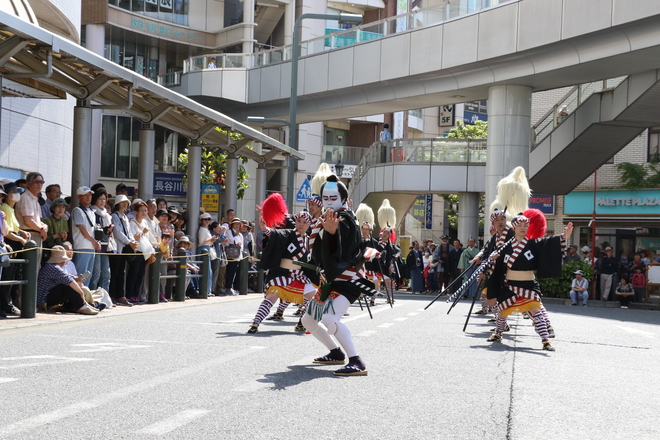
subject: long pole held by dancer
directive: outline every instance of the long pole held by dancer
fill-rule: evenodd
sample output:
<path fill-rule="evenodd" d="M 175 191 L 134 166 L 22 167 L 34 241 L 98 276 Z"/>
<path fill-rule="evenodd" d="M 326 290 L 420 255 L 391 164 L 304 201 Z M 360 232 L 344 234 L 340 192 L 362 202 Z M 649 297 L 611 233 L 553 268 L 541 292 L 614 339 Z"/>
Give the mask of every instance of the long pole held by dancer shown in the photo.
<path fill-rule="evenodd" d="M 386 282 L 382 265 L 380 259 L 377 259 L 378 264 L 383 281 L 382 281 L 385 287 L 387 298 L 388 296 L 388 301 L 390 304 L 391 308 L 393 308 L 393 301 L 394 303 L 393 294 L 393 289 L 391 286 L 390 288 L 392 291 L 390 295 L 390 290 L 388 290 L 388 287 Z M 390 279 L 391 281 L 391 276 Z"/>

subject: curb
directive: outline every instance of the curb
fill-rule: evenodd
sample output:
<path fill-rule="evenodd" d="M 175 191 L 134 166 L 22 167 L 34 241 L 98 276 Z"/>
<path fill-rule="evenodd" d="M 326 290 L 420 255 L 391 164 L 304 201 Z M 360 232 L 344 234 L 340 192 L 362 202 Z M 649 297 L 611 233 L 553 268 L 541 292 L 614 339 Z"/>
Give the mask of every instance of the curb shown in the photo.
<path fill-rule="evenodd" d="M 156 311 L 173 310 L 215 304 L 230 302 L 242 301 L 256 297 L 263 297 L 262 293 L 255 293 L 251 294 L 222 297 L 213 297 L 206 299 L 191 299 L 181 302 L 170 301 L 167 303 L 136 305 L 132 307 L 117 306 L 109 310 L 105 310 L 96 315 L 85 315 L 74 313 L 37 313 L 35 318 L 28 319 L 17 317 L 9 317 L 4 319 L 0 319 L 0 331 L 9 330 L 22 329 L 53 324 L 78 322 L 80 321 L 115 317 L 136 314 L 148 313 Z"/>

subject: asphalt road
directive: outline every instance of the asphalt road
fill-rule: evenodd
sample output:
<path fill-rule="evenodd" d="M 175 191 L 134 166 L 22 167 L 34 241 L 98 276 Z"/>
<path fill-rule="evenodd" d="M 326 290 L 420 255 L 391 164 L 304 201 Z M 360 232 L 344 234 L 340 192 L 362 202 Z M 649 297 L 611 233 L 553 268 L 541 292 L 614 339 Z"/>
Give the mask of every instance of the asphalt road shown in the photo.
<path fill-rule="evenodd" d="M 245 334 L 262 298 L 257 294 L 246 297 L 215 298 L 193 305 L 144 308 L 143 313 L 107 313 L 104 319 L 91 318 L 0 330 L 0 438 L 69 439 L 98 439 L 187 438 L 235 439 L 659 439 L 660 312 L 561 306 L 547 306 L 557 334 L 556 352 L 545 352 L 529 321 L 515 316 L 502 344 L 486 343 L 492 324 L 483 316 L 474 316 L 465 334 L 461 331 L 469 303 L 463 301 L 448 315 L 445 301 L 423 310 L 432 297 L 400 295 L 393 309 L 382 303 L 373 309 L 374 319 L 354 305 L 345 319 L 370 373 L 365 377 L 334 377 L 331 372 L 339 367 L 312 365 L 312 359 L 328 352 L 313 336 L 293 332 L 293 309 L 286 311 L 287 321 L 263 323 L 257 335 Z"/>

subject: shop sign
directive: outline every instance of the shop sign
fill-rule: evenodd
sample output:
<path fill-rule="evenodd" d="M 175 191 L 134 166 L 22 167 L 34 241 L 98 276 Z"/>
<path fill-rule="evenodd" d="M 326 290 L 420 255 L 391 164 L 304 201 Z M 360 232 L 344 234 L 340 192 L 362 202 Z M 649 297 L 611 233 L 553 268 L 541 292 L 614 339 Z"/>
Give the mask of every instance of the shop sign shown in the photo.
<path fill-rule="evenodd" d="M 550 215 L 554 215 L 554 196 L 550 195 L 533 195 L 529 200 L 528 204 L 530 209 L 536 209 L 540 210 L 543 214 Z"/>
<path fill-rule="evenodd" d="M 207 212 L 216 211 L 218 210 L 219 204 L 220 185 L 216 184 L 202 184 L 201 191 L 201 205 Z"/>
<path fill-rule="evenodd" d="M 596 210 L 597 214 L 615 215 L 636 214 L 640 215 L 647 214 L 660 214 L 660 194 L 658 190 L 639 190 L 635 191 L 623 190 L 596 191 Z M 594 203 L 594 194 L 590 191 L 573 191 L 564 197 L 564 214 L 592 214 Z"/>
<path fill-rule="evenodd" d="M 177 40 L 184 41 L 189 41 L 202 40 L 202 38 L 194 33 L 184 29 L 174 28 L 157 23 L 151 22 L 138 18 L 131 18 L 131 28 L 156 36 L 163 36 L 170 37 Z"/>
<path fill-rule="evenodd" d="M 412 211 L 411 215 L 417 220 L 421 223 L 425 225 L 426 229 L 432 229 L 432 225 L 433 213 L 432 208 L 433 194 L 419 195 L 415 200 L 412 207 Z"/>
<path fill-rule="evenodd" d="M 154 195 L 175 196 L 186 196 L 186 188 L 183 183 L 185 174 L 181 173 L 164 173 L 154 172 L 154 184 L 153 193 Z"/>

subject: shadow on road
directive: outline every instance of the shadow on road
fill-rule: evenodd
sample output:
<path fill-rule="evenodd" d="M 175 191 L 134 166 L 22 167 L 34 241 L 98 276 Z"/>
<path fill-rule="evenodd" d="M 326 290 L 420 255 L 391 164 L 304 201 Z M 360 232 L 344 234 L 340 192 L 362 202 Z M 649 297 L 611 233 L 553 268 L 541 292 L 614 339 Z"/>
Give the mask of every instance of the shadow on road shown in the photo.
<path fill-rule="evenodd" d="M 272 384 L 271 390 L 284 390 L 290 387 L 298 385 L 302 383 L 321 378 L 335 377 L 340 378 L 339 376 L 333 376 L 331 371 L 321 369 L 313 366 L 299 365 L 289 366 L 287 371 L 265 374 L 263 379 L 258 379 L 258 382 Z M 338 368 L 341 366 L 333 366 Z"/>

